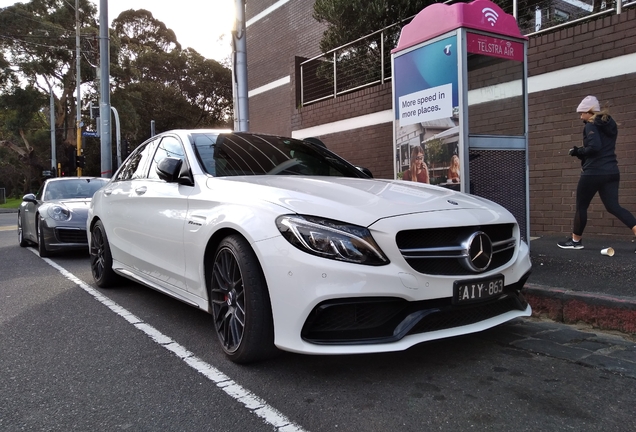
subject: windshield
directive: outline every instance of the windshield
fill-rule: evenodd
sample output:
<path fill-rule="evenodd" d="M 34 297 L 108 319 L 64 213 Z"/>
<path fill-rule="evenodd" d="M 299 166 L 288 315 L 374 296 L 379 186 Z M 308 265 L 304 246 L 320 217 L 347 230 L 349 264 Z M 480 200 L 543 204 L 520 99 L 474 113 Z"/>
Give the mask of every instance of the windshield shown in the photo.
<path fill-rule="evenodd" d="M 246 133 L 224 133 L 220 134 L 202 133 L 193 133 L 191 137 L 192 142 L 202 166 L 207 173 L 214 176 L 274 175 L 334 176 L 367 178 L 360 170 L 324 147 L 314 143 L 283 137 L 264 135 L 257 135 Z"/>
<path fill-rule="evenodd" d="M 92 198 L 95 192 L 107 183 L 109 179 L 95 178 L 90 179 L 74 178 L 71 178 L 62 180 L 49 181 L 45 187 L 44 194 L 44 201 L 64 199 L 85 198 Z"/>

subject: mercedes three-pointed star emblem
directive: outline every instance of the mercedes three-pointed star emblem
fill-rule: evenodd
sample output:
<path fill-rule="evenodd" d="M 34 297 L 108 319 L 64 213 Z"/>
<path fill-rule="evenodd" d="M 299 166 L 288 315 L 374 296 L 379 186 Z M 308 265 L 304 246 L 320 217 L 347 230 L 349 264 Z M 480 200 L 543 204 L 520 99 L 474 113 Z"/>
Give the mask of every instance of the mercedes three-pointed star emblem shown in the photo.
<path fill-rule="evenodd" d="M 488 268 L 491 262 L 493 253 L 492 242 L 488 235 L 481 231 L 477 231 L 468 238 L 464 244 L 466 256 L 462 261 L 462 264 L 469 270 L 475 272 L 483 272 Z"/>

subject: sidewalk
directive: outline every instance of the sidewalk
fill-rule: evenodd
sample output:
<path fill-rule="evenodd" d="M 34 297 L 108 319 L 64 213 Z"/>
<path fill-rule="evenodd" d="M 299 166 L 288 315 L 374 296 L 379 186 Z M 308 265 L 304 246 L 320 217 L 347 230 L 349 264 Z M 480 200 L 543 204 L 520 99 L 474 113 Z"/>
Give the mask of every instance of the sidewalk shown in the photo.
<path fill-rule="evenodd" d="M 572 324 L 582 322 L 604 330 L 613 330 L 636 335 L 636 243 L 632 242 L 630 236 L 626 235 L 624 239 L 595 237 L 584 237 L 583 242 L 585 248 L 580 250 L 560 249 L 556 243 L 565 239 L 565 236 L 546 236 L 531 240 L 530 246 L 533 268 L 532 273 L 524 288 L 524 294 L 533 308 L 533 315 L 547 317 L 553 320 Z M 604 256 L 599 251 L 610 246 L 615 250 L 614 256 Z"/>

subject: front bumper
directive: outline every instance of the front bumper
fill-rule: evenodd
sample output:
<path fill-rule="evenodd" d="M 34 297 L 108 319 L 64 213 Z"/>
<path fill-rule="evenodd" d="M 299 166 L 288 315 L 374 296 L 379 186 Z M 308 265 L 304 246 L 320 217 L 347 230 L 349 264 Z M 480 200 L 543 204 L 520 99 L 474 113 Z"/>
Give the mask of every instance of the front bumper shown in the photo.
<path fill-rule="evenodd" d="M 49 226 L 46 222 L 41 229 L 43 234 L 47 250 L 52 252 L 68 250 L 84 250 L 88 251 L 88 241 L 85 227 L 59 226 Z"/>
<path fill-rule="evenodd" d="M 296 249 L 280 236 L 253 244 L 264 271 L 270 294 L 274 323 L 276 346 L 287 351 L 311 354 L 349 354 L 400 351 L 422 342 L 480 331 L 521 316 L 531 316 L 531 308 L 520 293 L 531 268 L 528 246 L 522 241 L 509 263 L 490 272 L 483 273 L 478 277 L 487 277 L 493 274 L 503 274 L 505 282 L 504 292 L 496 299 L 464 306 L 452 306 L 453 282 L 467 276 L 426 275 L 417 272 L 400 256 L 390 255 L 391 264 L 375 267 L 338 262 L 313 256 Z"/>

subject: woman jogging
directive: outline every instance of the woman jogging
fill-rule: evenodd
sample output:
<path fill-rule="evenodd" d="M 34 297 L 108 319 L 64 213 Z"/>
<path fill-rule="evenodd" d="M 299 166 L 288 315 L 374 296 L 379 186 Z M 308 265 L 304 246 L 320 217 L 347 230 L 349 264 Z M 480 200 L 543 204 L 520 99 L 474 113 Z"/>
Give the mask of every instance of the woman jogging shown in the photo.
<path fill-rule="evenodd" d="M 636 234 L 636 218 L 627 210 L 619 205 L 618 196 L 620 177 L 615 149 L 618 130 L 617 125 L 607 109 L 601 110 L 597 98 L 593 96 L 586 96 L 576 109 L 585 124 L 583 134 L 583 147 L 574 146 L 568 153 L 572 156 L 578 157 L 581 161 L 582 170 L 576 191 L 576 209 L 573 225 L 572 236 L 565 241 L 557 243 L 560 248 L 569 249 L 583 249 L 582 236 L 587 223 L 587 210 L 594 196 L 598 193 L 607 211 L 616 217 Z"/>

